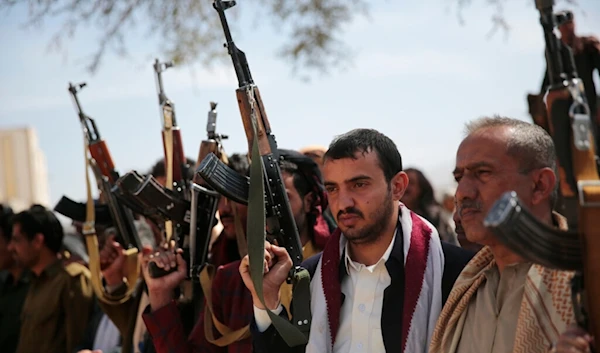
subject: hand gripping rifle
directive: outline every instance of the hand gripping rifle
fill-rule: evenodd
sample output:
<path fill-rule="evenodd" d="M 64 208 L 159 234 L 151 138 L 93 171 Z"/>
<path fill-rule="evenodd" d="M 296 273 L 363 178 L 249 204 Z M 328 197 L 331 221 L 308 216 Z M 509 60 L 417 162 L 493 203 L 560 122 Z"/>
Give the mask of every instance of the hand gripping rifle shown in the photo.
<path fill-rule="evenodd" d="M 73 99 L 77 113 L 80 119 L 84 136 L 84 146 L 86 169 L 87 202 L 86 207 L 86 217 L 83 227 L 83 234 L 86 238 L 86 244 L 90 260 L 89 266 L 92 277 L 92 284 L 98 298 L 108 304 L 119 304 L 128 298 L 128 294 L 132 293 L 135 287 L 139 273 L 137 257 L 138 250 L 141 245 L 133 220 L 132 212 L 120 205 L 110 191 L 111 181 L 115 182 L 118 177 L 111 156 L 105 143 L 101 138 L 95 124 L 94 120 L 84 113 L 78 98 L 78 91 L 85 87 L 85 83 L 75 85 L 69 83 L 69 91 Z M 123 297 L 114 297 L 105 292 L 102 284 L 97 235 L 95 229 L 95 209 L 90 187 L 89 169 L 90 165 L 94 171 L 96 179 L 100 189 L 102 198 L 106 200 L 113 222 L 116 226 L 121 243 L 126 250 L 128 271 L 127 284 L 128 288 L 127 295 Z"/>
<path fill-rule="evenodd" d="M 183 252 L 189 266 L 189 278 L 196 281 L 206 261 L 211 231 L 215 223 L 215 215 L 220 195 L 216 192 L 194 183 L 192 185 L 191 201 L 184 200 L 174 191 L 163 186 L 151 175 L 144 178 L 136 172 L 132 171 L 126 174 L 118 180 L 113 191 L 123 202 L 137 209 L 143 209 L 145 216 L 155 219 L 168 220 L 178 224 L 183 229 L 189 229 L 189 252 Z M 151 262 L 148 267 L 152 278 L 160 277 L 173 271 L 166 272 Z"/>
<path fill-rule="evenodd" d="M 515 193 L 507 193 L 496 203 L 486 218 L 485 224 L 492 229 L 497 237 L 516 253 L 525 258 L 551 268 L 579 271 L 573 279 L 572 288 L 575 315 L 579 325 L 586 328 L 598 340 L 600 336 L 600 281 L 596 280 L 600 272 L 600 262 L 597 257 L 600 250 L 600 179 L 598 174 L 597 159 L 589 108 L 586 102 L 582 81 L 578 78 L 571 50 L 558 39 L 554 33 L 556 19 L 553 13 L 554 0 L 536 0 L 536 6 L 540 13 L 540 21 L 544 30 L 546 45 L 546 57 L 550 82 L 545 99 L 549 120 L 549 131 L 554 141 L 558 160 L 560 183 L 560 191 L 565 198 L 577 199 L 579 228 L 577 232 L 562 232 L 539 223 L 520 203 Z"/>
<path fill-rule="evenodd" d="M 243 123 L 252 157 L 250 183 L 248 194 L 248 216 L 247 233 L 251 275 L 257 294 L 264 305 L 262 289 L 265 230 L 267 230 L 267 238 L 286 248 L 294 264 L 287 279 L 293 283 L 293 324 L 267 310 L 275 327 L 289 346 L 306 345 L 310 324 L 310 279 L 307 271 L 300 266 L 302 261 L 302 248 L 294 218 L 289 204 L 278 161 L 277 145 L 268 120 L 258 87 L 254 84 L 246 58 L 245 53 L 237 48 L 233 41 L 224 11 L 234 6 L 236 1 L 215 0 L 212 5 L 218 13 L 222 24 L 226 40 L 226 46 L 231 57 L 239 85 L 236 94 Z M 220 161 L 214 173 L 201 173 L 216 159 L 210 155 L 199 165 L 199 172 L 209 185 L 220 191 L 224 191 L 224 195 L 231 199 L 240 198 L 228 191 L 228 181 L 235 180 L 232 185 L 243 184 L 243 178 L 227 169 Z"/>
<path fill-rule="evenodd" d="M 167 188 L 176 190 L 180 195 L 185 196 L 186 182 L 187 171 L 189 167 L 186 162 L 182 142 L 181 133 L 176 121 L 175 109 L 174 103 L 165 95 L 162 78 L 162 72 L 173 66 L 173 62 L 168 62 L 162 63 L 156 58 L 153 66 L 155 74 L 161 118 L 163 127 L 162 134 L 163 146 L 165 158 L 166 182 Z M 165 226 L 167 242 L 171 239 L 172 235 L 182 231 L 177 229 L 168 221 Z"/>

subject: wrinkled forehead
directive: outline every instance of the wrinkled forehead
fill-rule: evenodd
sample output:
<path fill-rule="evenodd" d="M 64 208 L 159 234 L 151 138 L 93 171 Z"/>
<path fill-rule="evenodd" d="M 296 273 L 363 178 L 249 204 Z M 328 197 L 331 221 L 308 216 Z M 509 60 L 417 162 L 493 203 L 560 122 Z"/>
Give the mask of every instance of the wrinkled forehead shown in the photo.
<path fill-rule="evenodd" d="M 497 129 L 487 131 L 474 133 L 463 140 L 459 146 L 456 155 L 456 168 L 463 168 L 475 163 L 487 163 L 491 164 L 504 163 L 510 158 L 507 153 L 508 141 L 508 135 L 502 131 Z"/>

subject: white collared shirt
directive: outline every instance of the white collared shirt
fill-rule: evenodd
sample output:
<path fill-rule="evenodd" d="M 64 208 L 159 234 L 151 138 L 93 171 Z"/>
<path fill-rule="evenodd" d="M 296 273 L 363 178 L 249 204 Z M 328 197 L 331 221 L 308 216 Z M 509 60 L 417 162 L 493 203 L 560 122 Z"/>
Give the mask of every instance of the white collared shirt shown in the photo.
<path fill-rule="evenodd" d="M 340 314 L 340 326 L 338 330 L 334 347 L 334 353 L 339 352 L 349 353 L 362 352 L 385 352 L 381 327 L 381 320 L 384 291 L 391 283 L 391 278 L 384 263 L 389 259 L 398 232 L 396 231 L 386 251 L 377 263 L 368 267 L 352 260 L 349 254 L 348 244 L 346 242 L 344 264 L 348 275 L 343 278 L 341 288 L 345 297 Z M 255 320 L 259 331 L 264 333 L 271 324 L 267 311 L 254 307 Z M 283 309 L 280 304 L 274 313 L 279 314 Z"/>

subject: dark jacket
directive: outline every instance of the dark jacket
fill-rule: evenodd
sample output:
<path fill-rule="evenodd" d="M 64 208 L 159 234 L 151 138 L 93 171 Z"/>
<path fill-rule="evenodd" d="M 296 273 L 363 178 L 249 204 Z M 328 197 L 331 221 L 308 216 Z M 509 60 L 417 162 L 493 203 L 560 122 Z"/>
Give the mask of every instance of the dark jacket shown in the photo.
<path fill-rule="evenodd" d="M 404 262 L 394 258 L 394 254 L 403 254 L 403 244 L 402 237 L 397 237 L 390 258 L 386 262 L 386 266 L 391 278 L 391 285 L 385 289 L 384 294 L 381 324 L 384 344 L 387 352 L 402 352 L 402 338 L 400 334 L 402 322 L 397 319 L 402 317 L 404 297 Z M 465 266 L 471 259 L 475 253 L 442 241 L 442 247 L 445 259 L 444 270 L 442 281 L 442 306 L 445 304 L 455 281 Z M 305 352 L 305 346 L 299 346 L 292 348 L 288 347 L 276 330 L 272 325 L 263 333 L 259 332 L 253 319 L 251 330 L 255 353 L 279 352 Z M 306 260 L 303 265 L 309 272 L 312 278 L 322 254 L 318 254 Z M 347 275 L 344 262 L 340 260 L 340 279 Z M 280 316 L 288 316 L 284 309 Z M 342 298 L 342 304 L 345 296 L 341 292 Z"/>

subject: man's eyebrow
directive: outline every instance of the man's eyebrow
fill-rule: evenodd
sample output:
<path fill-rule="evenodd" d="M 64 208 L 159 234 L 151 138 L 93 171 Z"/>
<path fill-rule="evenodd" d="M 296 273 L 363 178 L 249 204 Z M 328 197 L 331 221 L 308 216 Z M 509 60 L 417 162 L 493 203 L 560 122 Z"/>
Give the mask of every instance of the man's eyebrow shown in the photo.
<path fill-rule="evenodd" d="M 358 175 L 348 179 L 344 180 L 344 183 L 351 183 L 363 180 L 372 180 L 373 178 L 367 175 Z M 323 184 L 325 185 L 323 186 L 334 186 L 338 185 L 338 183 L 331 181 L 325 180 Z"/>
<path fill-rule="evenodd" d="M 373 179 L 369 176 L 367 175 L 360 175 L 353 177 L 344 181 L 346 183 L 351 183 L 363 180 L 369 180 Z"/>
<path fill-rule="evenodd" d="M 470 170 L 475 169 L 481 167 L 488 167 L 492 168 L 494 166 L 490 163 L 485 161 L 481 161 L 479 162 L 475 162 L 462 167 L 457 167 L 453 170 L 453 174 L 458 174 L 464 171 L 465 169 Z"/>

